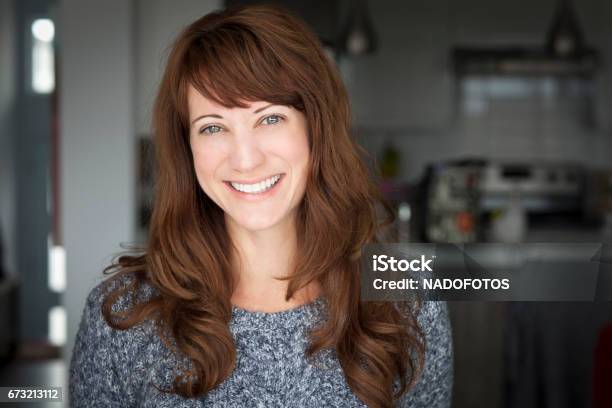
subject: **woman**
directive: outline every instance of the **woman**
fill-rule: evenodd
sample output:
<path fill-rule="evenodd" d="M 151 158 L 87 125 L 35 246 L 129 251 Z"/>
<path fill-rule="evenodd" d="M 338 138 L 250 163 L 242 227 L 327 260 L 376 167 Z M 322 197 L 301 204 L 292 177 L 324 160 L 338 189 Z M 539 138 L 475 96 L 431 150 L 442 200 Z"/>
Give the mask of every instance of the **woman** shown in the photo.
<path fill-rule="evenodd" d="M 349 134 L 349 103 L 343 83 L 313 33 L 297 18 L 280 9 L 258 6 L 211 13 L 190 24 L 179 36 L 172 48 L 153 111 L 157 156 L 157 187 L 146 252 L 121 257 L 106 270 L 115 274 L 92 290 L 88 298 L 71 361 L 70 396 L 73 406 L 176 406 L 289 407 L 355 406 L 449 406 L 452 380 L 452 353 L 446 304 L 427 301 L 420 305 L 359 301 L 359 255 L 362 244 L 378 241 L 377 207 L 380 202 L 393 218 L 361 160 L 357 146 Z"/>

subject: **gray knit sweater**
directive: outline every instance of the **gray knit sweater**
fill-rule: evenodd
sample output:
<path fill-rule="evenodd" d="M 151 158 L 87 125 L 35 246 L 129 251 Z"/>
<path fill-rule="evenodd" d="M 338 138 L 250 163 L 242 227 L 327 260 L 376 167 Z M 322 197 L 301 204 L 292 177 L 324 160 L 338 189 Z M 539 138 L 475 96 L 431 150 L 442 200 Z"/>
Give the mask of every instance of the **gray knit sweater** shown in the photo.
<path fill-rule="evenodd" d="M 71 407 L 337 407 L 366 407 L 347 385 L 342 369 L 333 351 L 325 352 L 315 367 L 303 356 L 307 343 L 306 331 L 325 315 L 326 301 L 322 298 L 296 308 L 275 313 L 252 312 L 234 306 L 230 328 L 234 336 L 237 353 L 236 368 L 227 380 L 205 395 L 196 399 L 189 399 L 173 394 L 163 394 L 153 386 L 170 387 L 178 360 L 156 335 L 152 321 L 148 320 L 125 331 L 115 330 L 109 327 L 102 316 L 100 307 L 104 296 L 100 283 L 89 293 L 75 342 L 70 367 L 69 396 Z M 425 301 L 418 318 L 425 332 L 427 345 L 425 369 L 416 386 L 403 396 L 398 407 L 450 407 L 452 382 L 452 367 L 453 357 L 450 326 L 446 302 Z M 154 290 L 147 285 L 138 298 L 150 295 Z M 125 299 L 120 299 L 114 310 L 125 307 Z"/>

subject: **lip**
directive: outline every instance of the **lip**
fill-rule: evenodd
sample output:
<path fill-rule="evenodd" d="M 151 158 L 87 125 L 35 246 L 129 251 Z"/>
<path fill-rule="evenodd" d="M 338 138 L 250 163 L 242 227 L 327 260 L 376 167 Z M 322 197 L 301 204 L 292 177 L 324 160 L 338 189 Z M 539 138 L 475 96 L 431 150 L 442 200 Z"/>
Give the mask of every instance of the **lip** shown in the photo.
<path fill-rule="evenodd" d="M 243 180 L 239 181 L 235 180 L 227 180 L 224 182 L 228 183 L 231 182 L 239 184 L 255 184 L 273 177 L 277 175 L 283 176 L 285 174 L 283 173 L 275 173 L 277 174 L 272 174 L 272 175 L 257 179 Z"/>
<path fill-rule="evenodd" d="M 232 187 L 229 181 L 225 181 L 223 182 L 231 192 L 240 198 L 251 201 L 257 201 L 264 200 L 270 197 L 276 193 L 279 189 L 285 178 L 285 173 L 281 173 L 280 178 L 274 186 L 268 190 L 262 193 L 256 194 L 247 193 L 243 192 L 237 190 Z"/>

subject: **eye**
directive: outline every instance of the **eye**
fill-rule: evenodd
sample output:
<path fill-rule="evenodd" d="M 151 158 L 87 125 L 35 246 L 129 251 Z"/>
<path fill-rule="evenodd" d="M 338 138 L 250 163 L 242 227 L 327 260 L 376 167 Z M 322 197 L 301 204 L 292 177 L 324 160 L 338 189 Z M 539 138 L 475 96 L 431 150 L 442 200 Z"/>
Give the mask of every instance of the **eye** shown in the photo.
<path fill-rule="evenodd" d="M 273 114 L 266 117 L 262 120 L 262 123 L 268 125 L 273 125 L 281 122 L 281 121 L 285 119 L 281 116 L 276 114 Z"/>
<path fill-rule="evenodd" d="M 198 132 L 201 134 L 203 133 L 208 134 L 212 134 L 220 132 L 222 129 L 220 126 L 216 125 L 210 125 L 203 128 Z"/>

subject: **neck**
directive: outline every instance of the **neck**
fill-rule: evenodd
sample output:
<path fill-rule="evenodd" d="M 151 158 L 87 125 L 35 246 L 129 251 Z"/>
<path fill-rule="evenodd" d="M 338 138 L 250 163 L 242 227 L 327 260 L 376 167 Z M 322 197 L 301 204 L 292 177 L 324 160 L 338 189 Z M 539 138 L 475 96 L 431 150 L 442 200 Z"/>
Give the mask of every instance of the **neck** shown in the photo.
<path fill-rule="evenodd" d="M 293 263 L 297 250 L 297 239 L 294 221 L 282 222 L 270 228 L 264 230 L 252 231 L 245 229 L 226 218 L 226 223 L 230 237 L 237 248 L 237 253 L 233 255 L 237 283 L 232 298 L 232 304 L 248 309 L 254 309 L 266 311 L 276 311 L 286 309 L 306 303 L 316 298 L 318 293 L 312 285 L 300 289 L 290 301 L 285 300 L 288 284 L 287 280 L 279 280 L 275 278 L 288 277 L 293 273 Z"/>

